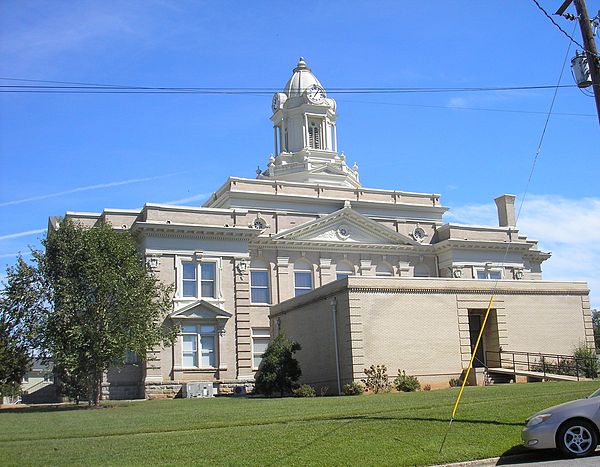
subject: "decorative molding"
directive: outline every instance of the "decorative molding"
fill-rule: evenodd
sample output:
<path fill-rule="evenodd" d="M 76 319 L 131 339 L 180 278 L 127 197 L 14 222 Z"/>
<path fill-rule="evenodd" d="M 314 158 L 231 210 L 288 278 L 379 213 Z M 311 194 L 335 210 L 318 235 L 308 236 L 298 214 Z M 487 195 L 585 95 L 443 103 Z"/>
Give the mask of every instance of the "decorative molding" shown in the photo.
<path fill-rule="evenodd" d="M 157 271 L 160 265 L 160 259 L 158 255 L 154 254 L 153 255 L 147 256 L 146 259 L 146 265 L 149 270 L 154 272 Z"/>
<path fill-rule="evenodd" d="M 407 288 L 401 289 L 385 287 L 363 287 L 349 286 L 348 291 L 354 293 L 378 293 L 401 294 L 433 294 L 431 295 L 442 294 L 444 295 L 451 294 L 461 295 L 459 294 L 488 295 L 494 292 L 494 295 L 550 295 L 573 296 L 587 296 L 590 291 L 562 290 L 536 290 L 532 289 L 526 290 L 497 289 L 493 291 L 490 289 L 463 289 L 441 288 Z"/>

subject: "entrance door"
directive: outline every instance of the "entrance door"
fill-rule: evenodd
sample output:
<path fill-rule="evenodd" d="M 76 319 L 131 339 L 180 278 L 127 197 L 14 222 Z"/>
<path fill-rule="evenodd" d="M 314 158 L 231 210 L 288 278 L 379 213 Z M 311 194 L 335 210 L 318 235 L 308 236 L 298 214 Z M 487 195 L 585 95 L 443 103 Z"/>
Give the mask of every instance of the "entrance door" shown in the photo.
<path fill-rule="evenodd" d="M 468 319 L 469 321 L 469 328 L 470 342 L 471 354 L 472 354 L 476 344 L 479 334 L 481 330 L 483 318 L 481 314 L 469 313 Z M 482 338 L 476 353 L 475 358 L 473 362 L 473 367 L 485 367 L 485 358 L 484 341 L 485 336 L 482 336 Z"/>

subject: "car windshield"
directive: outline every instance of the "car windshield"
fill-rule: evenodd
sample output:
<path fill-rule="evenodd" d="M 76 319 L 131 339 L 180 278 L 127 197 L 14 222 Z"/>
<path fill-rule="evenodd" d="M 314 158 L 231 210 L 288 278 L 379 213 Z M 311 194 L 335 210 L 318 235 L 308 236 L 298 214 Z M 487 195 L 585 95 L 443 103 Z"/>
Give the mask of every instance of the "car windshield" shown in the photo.
<path fill-rule="evenodd" d="M 589 396 L 589 398 L 598 397 L 600 396 L 600 388 L 598 389 Z"/>

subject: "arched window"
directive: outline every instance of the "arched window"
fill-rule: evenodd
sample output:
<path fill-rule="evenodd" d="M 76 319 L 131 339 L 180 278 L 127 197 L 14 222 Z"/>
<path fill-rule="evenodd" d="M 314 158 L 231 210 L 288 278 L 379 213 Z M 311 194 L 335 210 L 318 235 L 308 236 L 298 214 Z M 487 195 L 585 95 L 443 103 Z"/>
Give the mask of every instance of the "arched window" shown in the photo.
<path fill-rule="evenodd" d="M 267 263 L 259 259 L 253 259 L 250 264 L 250 277 L 251 299 L 251 303 L 262 303 L 266 304 L 270 303 L 269 272 L 269 268 Z"/>
<path fill-rule="evenodd" d="M 394 275 L 392 266 L 385 262 L 378 264 L 376 268 L 376 276 L 387 277 L 393 276 Z"/>
<path fill-rule="evenodd" d="M 315 121 L 310 121 L 308 130 L 309 140 L 309 147 L 315 149 L 321 149 L 321 131 L 319 122 Z"/>
<path fill-rule="evenodd" d="M 344 261 L 339 263 L 336 266 L 336 279 L 338 280 L 347 277 L 351 275 L 354 275 L 354 269 L 353 265 L 348 262 Z"/>
<path fill-rule="evenodd" d="M 312 267 L 307 261 L 303 260 L 297 260 L 294 265 L 294 282 L 295 296 L 299 296 L 309 292 L 313 289 L 313 278 Z"/>

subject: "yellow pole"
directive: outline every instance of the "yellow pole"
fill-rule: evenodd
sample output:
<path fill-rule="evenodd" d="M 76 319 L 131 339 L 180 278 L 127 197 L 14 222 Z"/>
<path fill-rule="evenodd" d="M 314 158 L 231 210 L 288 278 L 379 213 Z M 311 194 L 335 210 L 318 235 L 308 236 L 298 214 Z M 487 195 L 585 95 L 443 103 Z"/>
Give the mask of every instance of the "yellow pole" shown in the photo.
<path fill-rule="evenodd" d="M 473 350 L 467 371 L 462 383 L 461 388 L 457 397 L 452 413 L 451 418 L 454 419 L 456 413 L 467 381 L 471 370 L 476 353 L 480 344 L 481 339 L 490 313 L 494 298 L 494 295 L 491 295 L 490 300 L 477 340 Z"/>
<path fill-rule="evenodd" d="M 480 344 L 481 339 L 493 304 L 494 296 L 492 293 L 488 307 L 485 314 L 484 320 L 479 333 L 477 340 L 473 349 L 470 361 L 458 395 L 454 405 L 450 421 L 446 432 L 440 447 L 439 453 L 441 454 L 447 437 L 458 408 L 463 392 L 471 370 L 476 353 Z"/>

